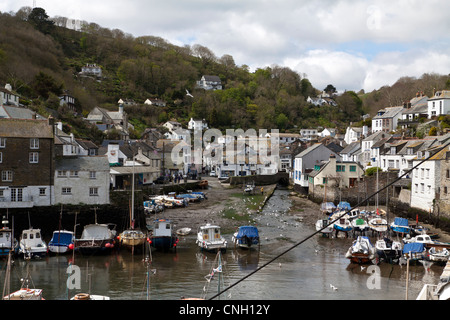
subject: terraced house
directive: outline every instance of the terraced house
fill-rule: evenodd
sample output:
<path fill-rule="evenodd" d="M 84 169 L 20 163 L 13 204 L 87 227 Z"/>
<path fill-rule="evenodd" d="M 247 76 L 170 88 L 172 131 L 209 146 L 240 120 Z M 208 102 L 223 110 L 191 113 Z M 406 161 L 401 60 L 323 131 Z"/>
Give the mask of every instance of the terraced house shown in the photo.
<path fill-rule="evenodd" d="M 54 176 L 53 172 L 55 167 L 54 158 L 53 121 L 51 118 L 47 120 L 25 119 L 0 119 L 0 208 L 27 208 L 37 206 L 46 206 L 53 204 L 53 182 Z"/>

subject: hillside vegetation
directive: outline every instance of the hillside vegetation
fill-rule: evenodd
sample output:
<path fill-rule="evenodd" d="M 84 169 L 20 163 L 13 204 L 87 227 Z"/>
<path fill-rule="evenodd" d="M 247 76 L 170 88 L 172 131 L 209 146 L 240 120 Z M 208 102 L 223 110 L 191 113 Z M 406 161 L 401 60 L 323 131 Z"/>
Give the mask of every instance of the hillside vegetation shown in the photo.
<path fill-rule="evenodd" d="M 133 136 L 137 138 L 144 128 L 153 127 L 170 119 L 175 119 L 185 125 L 190 118 L 207 120 L 210 128 L 262 128 L 296 132 L 301 128 L 321 126 L 343 129 L 351 122 L 361 124 L 361 116 L 367 113 L 374 114 L 377 110 L 412 98 L 418 89 L 430 95 L 433 88 L 442 89 L 449 86 L 448 76 L 434 75 L 423 75 L 420 79 L 402 78 L 393 87 L 384 87 L 369 93 L 349 91 L 335 98 L 338 105 L 316 107 L 305 102 L 308 96 L 314 97 L 323 90 L 314 88 L 308 79 L 288 68 L 275 65 L 250 72 L 246 65 L 238 66 L 231 55 L 217 56 L 205 46 L 199 44 L 191 46 L 176 46 L 157 36 L 134 37 L 117 29 L 111 30 L 92 23 L 86 24 L 81 32 L 63 28 L 65 17 L 49 18 L 44 9 L 24 7 L 15 13 L 0 13 L 0 85 L 10 83 L 15 91 L 23 97 L 21 102 L 40 112 L 53 112 L 67 124 L 66 129 L 80 136 L 101 140 L 101 134 L 61 108 L 57 97 L 66 90 L 76 98 L 77 112 L 85 116 L 96 106 L 115 111 L 118 99 L 133 99 L 138 105 L 125 108 L 137 130 Z M 210 91 L 195 89 L 196 82 L 204 75 L 218 75 L 222 81 L 224 90 Z M 94 63 L 102 67 L 103 77 L 101 81 L 78 75 L 82 67 L 88 63 Z M 147 106 L 142 103 L 149 98 L 158 98 L 168 102 L 166 107 Z M 186 95 L 186 89 L 192 93 L 193 98 Z"/>

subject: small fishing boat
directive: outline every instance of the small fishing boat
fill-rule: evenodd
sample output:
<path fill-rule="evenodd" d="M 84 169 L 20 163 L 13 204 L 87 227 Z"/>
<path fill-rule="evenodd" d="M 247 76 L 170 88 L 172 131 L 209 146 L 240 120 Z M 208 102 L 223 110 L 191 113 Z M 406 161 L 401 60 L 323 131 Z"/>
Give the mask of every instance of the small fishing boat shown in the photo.
<path fill-rule="evenodd" d="M 364 218 L 360 217 L 357 218 L 350 221 L 354 232 L 358 232 L 362 233 L 367 231 L 369 228 L 369 226 L 367 222 Z"/>
<path fill-rule="evenodd" d="M 433 244 L 435 243 L 428 234 L 422 234 L 414 237 L 410 237 L 410 235 L 407 235 L 403 240 L 404 243 L 418 243 L 429 244 Z"/>
<path fill-rule="evenodd" d="M 449 260 L 450 254 L 450 253 L 447 248 L 440 248 L 432 247 L 428 250 L 428 254 L 426 255 L 426 259 L 433 262 L 440 263 L 445 263 Z"/>
<path fill-rule="evenodd" d="M 350 211 L 351 209 L 351 204 L 350 206 L 349 202 L 345 201 L 340 201 L 337 206 L 336 209 L 336 210 L 343 211 Z"/>
<path fill-rule="evenodd" d="M 161 250 L 166 252 L 171 249 L 175 250 L 177 245 L 179 241 L 178 237 L 173 233 L 173 225 L 171 221 L 167 219 L 158 219 L 154 220 L 152 225 L 147 225 L 149 232 L 148 240 L 150 244 L 150 246 L 158 250 Z"/>
<path fill-rule="evenodd" d="M 22 288 L 4 297 L 3 296 L 3 300 L 24 300 L 28 301 L 39 300 L 45 300 L 42 295 L 44 290 L 40 289 L 33 289 L 26 287 L 27 288 Z"/>
<path fill-rule="evenodd" d="M 216 225 L 206 224 L 205 226 L 201 226 L 198 230 L 196 244 L 203 250 L 216 252 L 217 251 L 226 251 L 227 247 L 227 241 L 222 237 L 221 232 L 221 228 Z"/>
<path fill-rule="evenodd" d="M 191 228 L 185 227 L 186 228 L 181 228 L 176 231 L 177 235 L 184 236 L 188 235 L 191 231 Z"/>
<path fill-rule="evenodd" d="M 244 189 L 244 192 L 248 194 L 253 193 L 255 188 L 255 185 L 253 184 L 247 184 Z"/>
<path fill-rule="evenodd" d="M 260 244 L 259 240 L 259 233 L 257 228 L 253 226 L 242 226 L 240 227 L 239 227 L 237 232 L 235 232 L 232 238 L 232 242 L 234 243 L 235 247 L 237 246 L 241 248 L 248 249 L 252 247 L 253 246 L 258 245 Z"/>
<path fill-rule="evenodd" d="M 336 221 L 333 224 L 334 229 L 338 232 L 343 232 L 347 233 L 351 231 L 352 229 L 351 221 L 344 217 L 343 217 L 341 218 L 340 218 Z"/>
<path fill-rule="evenodd" d="M 75 250 L 78 250 L 81 254 L 85 255 L 100 254 L 105 254 L 109 253 L 113 250 L 115 246 L 116 235 L 115 224 L 100 224 L 96 223 L 94 224 L 90 224 L 85 226 L 80 239 L 75 239 Z"/>
<path fill-rule="evenodd" d="M 316 223 L 316 231 L 320 231 L 323 235 L 327 235 L 333 232 L 334 230 L 333 224 L 330 224 L 330 220 L 328 219 L 318 219 Z"/>
<path fill-rule="evenodd" d="M 402 255 L 402 243 L 398 241 L 394 241 L 390 239 L 385 237 L 385 238 L 377 240 L 375 244 L 375 246 L 378 258 L 379 258 L 385 261 L 391 262 L 394 260 L 399 259 Z"/>
<path fill-rule="evenodd" d="M 424 259 L 426 254 L 427 253 L 426 248 L 424 243 L 414 242 L 412 243 L 406 243 L 403 248 L 403 258 L 415 261 L 419 261 Z"/>
<path fill-rule="evenodd" d="M 5 218 L 7 217 L 3 217 L 2 223 L 3 227 L 0 231 L 0 257 L 7 257 L 11 251 L 14 254 L 16 254 L 18 250 L 19 246 L 18 240 L 14 238 L 13 230 L 8 227 L 9 221 Z"/>
<path fill-rule="evenodd" d="M 143 203 L 144 209 L 144 213 L 147 214 L 155 214 L 164 211 L 165 207 L 162 203 L 158 202 L 154 199 L 150 199 L 152 200 L 144 201 Z"/>
<path fill-rule="evenodd" d="M 358 236 L 358 238 L 353 242 L 351 247 L 348 250 L 345 257 L 351 260 L 351 262 L 360 264 L 369 263 L 376 258 L 376 248 L 373 246 L 368 237 L 364 236 Z"/>
<path fill-rule="evenodd" d="M 386 219 L 378 217 L 374 217 L 376 218 L 373 218 L 368 221 L 369 228 L 374 232 L 386 232 L 388 229 L 388 223 Z"/>
<path fill-rule="evenodd" d="M 411 231 L 411 227 L 410 229 L 408 219 L 404 218 L 396 217 L 392 223 L 391 223 L 390 227 L 393 232 L 399 234 L 409 234 Z"/>
<path fill-rule="evenodd" d="M 145 243 L 146 241 L 146 236 L 144 232 L 142 230 L 138 229 L 131 228 L 131 229 L 124 230 L 122 233 L 121 232 L 117 238 L 117 239 L 121 247 L 123 247 L 131 251 L 133 250 L 137 250 L 142 251 Z"/>
<path fill-rule="evenodd" d="M 42 258 L 46 256 L 48 248 L 46 242 L 42 239 L 41 234 L 41 230 L 39 229 L 30 228 L 30 229 L 23 230 L 19 244 L 19 248 L 18 253 L 26 259 L 37 258 Z"/>
<path fill-rule="evenodd" d="M 57 230 L 53 232 L 53 235 L 51 240 L 50 240 L 48 244 L 48 248 L 50 253 L 61 254 L 67 253 L 72 251 L 74 248 L 74 241 L 75 239 L 74 232 L 65 230 Z"/>

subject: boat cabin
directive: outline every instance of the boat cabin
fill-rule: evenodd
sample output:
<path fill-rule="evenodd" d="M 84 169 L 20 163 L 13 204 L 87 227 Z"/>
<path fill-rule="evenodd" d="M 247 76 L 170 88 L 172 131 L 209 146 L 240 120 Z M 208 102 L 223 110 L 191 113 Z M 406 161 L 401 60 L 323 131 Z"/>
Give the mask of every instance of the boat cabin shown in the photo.
<path fill-rule="evenodd" d="M 220 240 L 221 238 L 220 228 L 219 226 L 211 225 L 208 225 L 200 227 L 200 231 L 203 240 L 208 241 Z"/>
<path fill-rule="evenodd" d="M 156 236 L 165 236 L 170 237 L 172 234 L 172 222 L 169 220 L 164 219 L 160 219 L 155 221 L 153 229 L 153 235 Z"/>
<path fill-rule="evenodd" d="M 41 240 L 41 236 L 40 229 L 28 229 L 22 231 L 22 240 L 28 241 L 27 240 L 31 241 L 36 240 Z"/>

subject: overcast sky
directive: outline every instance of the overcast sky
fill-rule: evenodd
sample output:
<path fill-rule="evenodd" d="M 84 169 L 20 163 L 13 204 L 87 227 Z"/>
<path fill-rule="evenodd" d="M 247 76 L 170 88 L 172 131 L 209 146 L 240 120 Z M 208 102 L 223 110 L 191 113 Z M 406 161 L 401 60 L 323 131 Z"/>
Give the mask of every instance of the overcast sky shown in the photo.
<path fill-rule="evenodd" d="M 105 28 L 119 29 L 136 37 L 146 35 L 159 36 L 176 45 L 200 44 L 212 50 L 218 58 L 227 53 L 233 57 L 237 65 L 248 65 L 251 71 L 273 65 L 286 66 L 307 77 L 316 89 L 324 89 L 327 84 L 332 84 L 339 90 L 371 91 L 385 85 L 391 85 L 402 76 L 420 77 L 424 73 L 450 74 L 450 1 L 446 0 L 305 0 L 132 0 L 121 1 L 115 0 L 35 0 L 36 6 L 44 8 L 50 17 L 60 16 L 94 22 Z M 33 6 L 33 0 L 0 0 L 0 12 L 15 12 L 23 6 Z"/>

